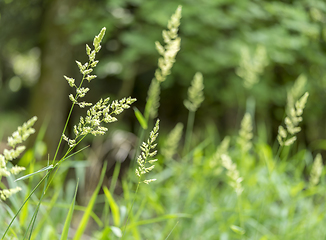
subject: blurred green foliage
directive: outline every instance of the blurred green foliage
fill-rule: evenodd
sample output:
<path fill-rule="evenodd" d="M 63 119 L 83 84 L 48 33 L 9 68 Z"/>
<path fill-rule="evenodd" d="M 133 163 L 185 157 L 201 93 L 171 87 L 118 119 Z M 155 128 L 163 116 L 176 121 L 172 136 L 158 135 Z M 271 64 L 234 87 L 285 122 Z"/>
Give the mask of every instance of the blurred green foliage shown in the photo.
<path fill-rule="evenodd" d="M 101 56 L 102 60 L 97 73 L 101 78 L 109 80 L 113 94 L 126 95 L 132 94 L 139 99 L 140 107 L 145 100 L 146 91 L 156 66 L 157 53 L 153 42 L 160 39 L 161 30 L 166 24 L 169 15 L 179 4 L 183 5 L 182 26 L 180 30 L 182 41 L 181 50 L 177 57 L 177 62 L 170 77 L 163 85 L 161 115 L 185 120 L 182 104 L 173 102 L 177 90 L 180 94 L 179 98 L 183 99 L 186 94 L 187 88 L 195 72 L 200 71 L 204 75 L 206 100 L 199 114 L 204 122 L 208 117 L 218 122 L 220 126 L 233 127 L 241 120 L 235 113 L 237 109 L 244 112 L 246 98 L 253 95 L 257 100 L 257 118 L 268 123 L 269 132 L 275 129 L 275 119 L 278 123 L 283 117 L 282 107 L 285 102 L 285 90 L 302 72 L 308 76 L 308 88 L 311 95 L 310 104 L 315 107 L 309 109 L 307 119 L 307 137 L 310 141 L 322 137 L 326 132 L 322 120 L 325 116 L 324 93 L 326 82 L 325 74 L 326 28 L 326 3 L 322 0 L 272 1 L 244 0 L 240 1 L 222 0 L 193 1 L 189 0 L 175 1 L 154 1 L 134 0 L 102 1 L 74 1 L 72 10 L 67 12 L 63 5 L 62 12 L 57 19 L 53 19 L 57 25 L 63 25 L 70 37 L 70 44 L 80 44 L 90 41 L 92 37 L 103 26 L 107 27 L 106 50 Z M 16 74 L 12 73 L 13 67 L 8 62 L 12 55 L 9 50 L 14 50 L 22 53 L 40 44 L 42 37 L 40 27 L 46 8 L 50 8 L 53 4 L 63 4 L 60 1 L 35 1 L 4 1 L 0 2 L 1 20 L 0 18 L 1 30 L 0 45 L 5 47 L 1 49 L 1 71 L 2 81 L 1 96 L 7 96 L 8 88 L 5 83 Z M 266 47 L 269 63 L 261 77 L 260 82 L 249 91 L 243 91 L 242 79 L 235 73 L 240 61 L 241 49 L 247 47 L 253 53 L 259 45 Z M 98 91 L 107 86 L 106 81 L 100 81 Z M 2 107 L 6 100 L 2 100 Z"/>

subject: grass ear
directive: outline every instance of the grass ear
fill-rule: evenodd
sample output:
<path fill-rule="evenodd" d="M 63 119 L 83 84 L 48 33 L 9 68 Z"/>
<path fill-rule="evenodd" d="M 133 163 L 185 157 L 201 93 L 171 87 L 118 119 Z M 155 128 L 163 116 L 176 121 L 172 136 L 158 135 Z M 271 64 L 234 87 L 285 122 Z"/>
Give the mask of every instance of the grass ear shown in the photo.
<path fill-rule="evenodd" d="M 285 128 L 281 125 L 279 126 L 278 131 L 277 140 L 281 147 L 285 146 L 289 146 L 293 144 L 297 139 L 296 134 L 300 132 L 301 128 L 299 127 L 299 123 L 303 120 L 302 115 L 309 96 L 309 92 L 305 92 L 302 96 L 307 79 L 304 75 L 300 75 L 290 90 L 288 91 L 287 96 L 286 116 L 284 122 L 286 127 Z"/>

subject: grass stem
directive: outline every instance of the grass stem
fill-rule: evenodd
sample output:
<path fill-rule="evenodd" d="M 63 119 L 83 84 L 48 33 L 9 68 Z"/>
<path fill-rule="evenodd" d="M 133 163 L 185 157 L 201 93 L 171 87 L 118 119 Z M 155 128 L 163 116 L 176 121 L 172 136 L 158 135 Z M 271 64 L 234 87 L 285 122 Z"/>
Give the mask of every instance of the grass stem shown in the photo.
<path fill-rule="evenodd" d="M 186 133 L 185 137 L 185 141 L 184 156 L 188 153 L 189 153 L 191 144 L 193 130 L 195 115 L 195 111 L 189 111 L 187 125 Z M 190 156 L 189 157 L 190 159 Z"/>

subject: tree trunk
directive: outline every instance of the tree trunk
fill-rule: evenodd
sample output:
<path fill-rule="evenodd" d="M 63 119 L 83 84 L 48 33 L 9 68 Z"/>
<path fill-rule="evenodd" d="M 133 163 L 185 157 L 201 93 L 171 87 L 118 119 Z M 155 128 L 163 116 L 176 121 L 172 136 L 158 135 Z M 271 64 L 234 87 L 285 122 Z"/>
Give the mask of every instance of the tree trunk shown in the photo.
<path fill-rule="evenodd" d="M 71 3 L 74 1 L 58 0 L 49 0 L 45 9 L 43 20 L 41 34 L 41 72 L 39 80 L 32 93 L 30 106 L 32 113 L 39 118 L 36 128 L 39 129 L 42 124 L 46 122 L 46 131 L 44 139 L 47 145 L 51 160 L 53 157 L 61 135 L 67 114 L 68 101 L 68 85 L 62 75 L 69 75 L 69 68 L 73 61 L 71 52 L 72 50 L 68 42 L 68 35 L 64 24 L 61 24 L 63 17 L 67 16 L 71 7 Z"/>

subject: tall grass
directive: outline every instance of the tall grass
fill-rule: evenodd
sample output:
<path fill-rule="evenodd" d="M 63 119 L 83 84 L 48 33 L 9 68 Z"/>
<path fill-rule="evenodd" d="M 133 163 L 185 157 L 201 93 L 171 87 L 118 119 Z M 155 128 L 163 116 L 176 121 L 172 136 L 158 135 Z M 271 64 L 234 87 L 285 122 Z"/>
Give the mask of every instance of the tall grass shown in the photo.
<path fill-rule="evenodd" d="M 71 113 L 76 106 L 89 107 L 85 115 L 74 128 L 74 137 L 65 136 L 69 117 L 58 146 L 58 150 L 63 139 L 67 142 L 66 151 L 60 159 L 57 152 L 53 159 L 40 162 L 33 161 L 36 149 L 28 149 L 20 162 L 29 162 L 26 174 L 15 182 L 11 174 L 1 175 L 6 177 L 9 189 L 15 189 L 19 184 L 20 190 L 6 196 L 6 201 L 0 202 L 0 221 L 6 225 L 0 225 L 2 239 L 140 239 L 235 239 L 322 239 L 326 238 L 325 199 L 325 171 L 323 167 L 322 155 L 311 151 L 298 142 L 296 137 L 301 130 L 300 125 L 304 120 L 304 110 L 309 94 L 304 92 L 304 81 L 302 76 L 298 78 L 293 88 L 289 90 L 285 109 L 284 126 L 280 123 L 278 135 L 274 142 L 267 142 L 262 131 L 264 123 L 255 123 L 254 111 L 248 110 L 232 135 L 218 139 L 219 133 L 214 125 L 196 126 L 195 113 L 204 99 L 204 83 L 202 74 L 196 73 L 188 94 L 188 98 L 184 103 L 190 114 L 183 135 L 183 123 L 178 123 L 166 138 L 157 141 L 160 123 L 157 119 L 152 131 L 148 134 L 158 113 L 160 89 L 160 82 L 165 81 L 171 70 L 180 46 L 178 31 L 181 15 L 180 6 L 169 22 L 167 31 L 163 31 L 164 47 L 157 42 L 156 46 L 161 56 L 158 69 L 149 88 L 144 115 L 137 108 L 134 113 L 140 124 L 139 139 L 139 149 L 128 172 L 120 182 L 119 178 L 120 164 L 116 165 L 110 188 L 104 185 L 107 165 L 103 164 L 97 185 L 85 207 L 78 204 L 78 185 L 88 180 L 81 170 L 88 166 L 87 161 L 75 161 L 86 148 L 75 148 L 87 134 L 100 135 L 108 130 L 102 123 L 109 123 L 117 120 L 116 116 L 131 105 L 135 100 L 131 98 L 125 98 L 119 101 L 100 100 L 94 104 L 79 101 L 90 89 L 82 87 L 84 80 L 92 80 L 95 75 L 90 75 L 90 70 L 96 66 L 95 55 L 100 49 L 100 43 L 104 36 L 105 28 L 94 39 L 94 51 L 87 44 L 86 51 L 90 61 L 84 64 L 76 62 L 82 75 L 80 83 L 76 85 L 76 79 L 64 77 L 77 93 L 69 96 L 72 102 Z M 249 91 L 259 81 L 259 77 L 267 63 L 265 58 L 258 57 L 265 54 L 262 47 L 258 47 L 254 65 L 246 65 L 246 61 L 241 61 L 238 74 L 244 78 L 244 87 Z M 82 178 L 65 180 L 68 169 L 73 169 Z M 4 153 L 5 160 L 0 163 L 3 169 L 12 169 L 8 153 Z M 123 195 L 115 195 L 114 190 L 117 184 L 123 187 Z M 248 58 L 248 54 L 244 51 L 243 56 Z M 166 133 L 168 129 L 159 130 Z M 196 134 L 200 130 L 203 134 Z"/>

